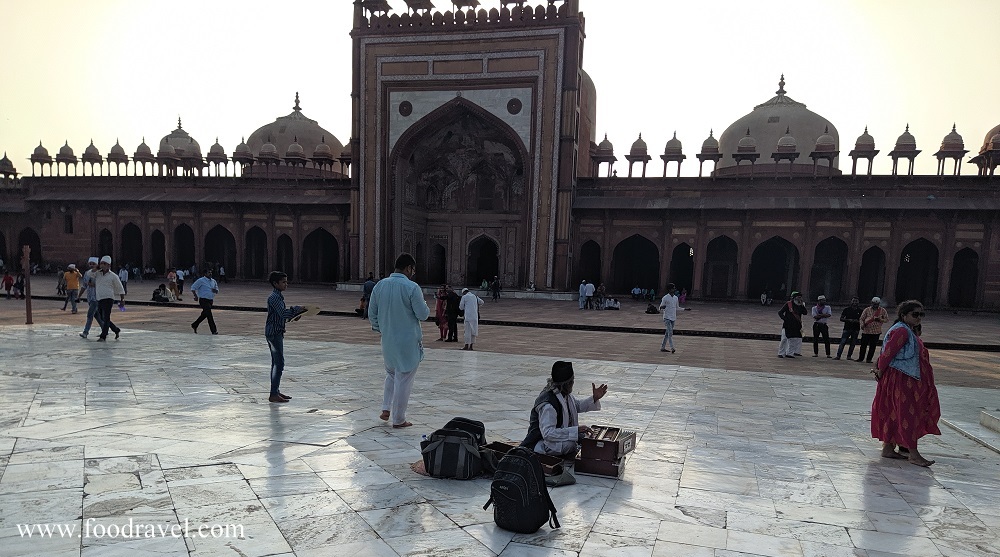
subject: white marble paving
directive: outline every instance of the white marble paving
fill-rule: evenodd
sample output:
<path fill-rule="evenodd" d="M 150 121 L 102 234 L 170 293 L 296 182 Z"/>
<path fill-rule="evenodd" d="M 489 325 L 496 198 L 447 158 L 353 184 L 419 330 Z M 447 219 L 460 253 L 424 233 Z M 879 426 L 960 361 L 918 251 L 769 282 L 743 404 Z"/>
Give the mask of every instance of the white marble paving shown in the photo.
<path fill-rule="evenodd" d="M 0 326 L 22 372 L 0 376 L 0 549 L 4 556 L 230 555 L 291 557 L 437 555 L 575 556 L 790 557 L 983 556 L 1000 554 L 1000 456 L 947 429 L 922 443 L 922 452 L 939 462 L 929 470 L 879 458 L 879 445 L 867 434 L 872 382 L 621 362 L 574 361 L 580 383 L 606 382 L 611 386 L 602 411 L 586 421 L 634 427 L 640 439 L 621 480 L 580 476 L 577 484 L 552 490 L 563 528 L 521 535 L 502 531 L 482 507 L 489 495 L 489 480 L 439 480 L 417 475 L 408 466 L 419 459 L 419 439 L 457 414 L 485 421 L 491 439 L 520 439 L 527 425 L 528 405 L 545 380 L 552 358 L 430 349 L 417 377 L 408 416 L 416 427 L 393 431 L 378 419 L 382 373 L 377 347 L 287 340 L 284 390 L 295 397 L 287 406 L 266 403 L 268 353 L 260 337 L 220 336 L 211 339 L 134 330 L 104 347 L 78 338 L 74 327 Z M 59 538 L 22 537 L 17 525 L 58 524 L 82 526 L 89 519 L 91 526 L 122 527 L 130 522 L 156 526 L 242 526 L 239 537 Z M 961 389 L 963 405 L 995 400 L 995 390 Z M 70 373 L 51 361 L 87 362 Z"/>

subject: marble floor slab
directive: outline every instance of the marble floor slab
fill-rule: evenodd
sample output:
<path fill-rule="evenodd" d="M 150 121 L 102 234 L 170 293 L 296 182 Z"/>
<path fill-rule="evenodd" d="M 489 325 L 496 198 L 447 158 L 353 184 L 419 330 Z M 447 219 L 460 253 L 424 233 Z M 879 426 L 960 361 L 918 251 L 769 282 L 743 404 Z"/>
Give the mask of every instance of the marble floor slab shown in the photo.
<path fill-rule="evenodd" d="M 288 339 L 282 390 L 294 397 L 290 404 L 267 404 L 268 353 L 259 336 L 181 334 L 130 329 L 120 340 L 101 345 L 78 338 L 76 327 L 0 325 L 8 357 L 19 360 L 19 374 L 0 374 L 0 555 L 322 556 L 491 556 L 873 557 L 897 555 L 987 556 L 1000 551 L 1000 456 L 949 429 L 921 443 L 922 453 L 939 462 L 929 469 L 879 458 L 879 444 L 868 436 L 871 380 L 815 377 L 650 363 L 574 360 L 580 385 L 605 381 L 610 387 L 600 413 L 582 416 L 585 423 L 610 423 L 635 429 L 639 441 L 621 479 L 579 476 L 577 484 L 551 490 L 562 528 L 519 535 L 499 529 L 483 505 L 489 497 L 490 480 L 441 480 L 415 474 L 421 439 L 458 414 L 487 422 L 490 439 L 520 439 L 527 427 L 531 401 L 543 385 L 553 358 L 429 348 L 416 380 L 407 417 L 415 427 L 394 431 L 379 420 L 383 373 L 378 346 Z M 960 399 L 964 407 L 996 400 L 996 390 L 940 387 L 943 401 Z M 48 525 L 99 528 L 105 535 L 68 539 L 23 531 Z M 131 525 L 165 532 L 146 538 L 107 535 Z M 52 361 L 85 363 L 70 373 Z"/>

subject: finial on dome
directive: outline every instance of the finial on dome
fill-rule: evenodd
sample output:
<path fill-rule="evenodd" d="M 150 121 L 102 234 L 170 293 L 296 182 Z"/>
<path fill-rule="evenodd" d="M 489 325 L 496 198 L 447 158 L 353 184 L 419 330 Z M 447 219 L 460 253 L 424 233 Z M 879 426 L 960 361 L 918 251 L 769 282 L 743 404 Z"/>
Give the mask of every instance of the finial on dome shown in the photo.
<path fill-rule="evenodd" d="M 293 135 L 293 143 L 298 143 L 297 139 L 297 135 Z"/>
<path fill-rule="evenodd" d="M 908 132 L 909 131 L 909 127 L 908 122 L 906 125 L 905 132 Z"/>
<path fill-rule="evenodd" d="M 783 73 L 782 72 L 779 82 L 779 88 L 776 92 L 776 94 L 780 95 L 784 95 L 786 93 L 784 89 L 785 82 Z"/>
<path fill-rule="evenodd" d="M 864 131 L 865 135 L 866 134 L 868 133 L 868 129 L 866 124 Z"/>
<path fill-rule="evenodd" d="M 825 127 L 824 133 L 827 134 L 829 133 L 829 129 L 828 125 L 826 126 Z"/>
<path fill-rule="evenodd" d="M 325 135 L 322 135 L 321 138 L 321 144 L 325 144 Z"/>
<path fill-rule="evenodd" d="M 713 137 L 714 129 L 710 128 L 710 137 Z"/>
<path fill-rule="evenodd" d="M 952 132 L 956 132 L 956 123 L 953 123 L 953 127 Z"/>
<path fill-rule="evenodd" d="M 605 140 L 607 140 L 608 139 L 607 134 L 606 132 L 604 139 Z"/>
<path fill-rule="evenodd" d="M 178 129 L 182 129 L 181 120 L 180 114 L 178 117 Z"/>
<path fill-rule="evenodd" d="M 746 134 L 748 136 L 750 136 L 750 129 L 748 126 Z"/>
<path fill-rule="evenodd" d="M 676 139 L 676 129 L 673 133 L 673 138 Z M 640 135 L 641 137 L 641 134 Z"/>
<path fill-rule="evenodd" d="M 293 109 L 295 111 L 301 111 L 300 105 L 299 94 L 300 93 L 296 92 L 295 97 L 295 103 Z"/>
<path fill-rule="evenodd" d="M 786 126 L 786 135 L 790 135 L 790 127 L 788 126 Z"/>

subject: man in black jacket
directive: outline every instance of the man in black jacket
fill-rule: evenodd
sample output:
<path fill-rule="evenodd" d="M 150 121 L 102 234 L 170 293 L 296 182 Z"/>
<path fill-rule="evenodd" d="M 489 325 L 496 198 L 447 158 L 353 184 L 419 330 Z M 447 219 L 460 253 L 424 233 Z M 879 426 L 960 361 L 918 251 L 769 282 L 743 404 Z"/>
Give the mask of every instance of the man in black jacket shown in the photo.
<path fill-rule="evenodd" d="M 457 342 L 457 320 L 459 313 L 459 306 L 461 298 L 453 289 L 449 284 L 447 290 L 445 313 L 447 321 L 447 338 L 445 342 Z"/>
<path fill-rule="evenodd" d="M 851 299 L 851 305 L 844 309 L 839 320 L 844 323 L 842 335 L 835 360 L 840 360 L 846 343 L 850 343 L 847 356 L 848 361 L 851 359 L 860 331 L 860 319 L 863 309 L 859 304 L 859 298 L 856 296 Z"/>

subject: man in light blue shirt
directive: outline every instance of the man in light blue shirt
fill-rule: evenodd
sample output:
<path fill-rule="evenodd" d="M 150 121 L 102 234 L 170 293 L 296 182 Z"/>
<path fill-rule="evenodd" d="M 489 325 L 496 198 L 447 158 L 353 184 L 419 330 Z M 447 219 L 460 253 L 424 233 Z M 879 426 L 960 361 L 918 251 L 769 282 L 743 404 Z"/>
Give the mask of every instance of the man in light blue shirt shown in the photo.
<path fill-rule="evenodd" d="M 421 322 L 429 318 L 429 310 L 419 286 L 412 280 L 416 272 L 416 261 L 410 254 L 403 253 L 396 259 L 394 272 L 388 277 L 378 282 L 373 289 L 368 307 L 369 319 L 373 330 L 381 334 L 381 344 L 386 374 L 380 419 L 388 420 L 391 415 L 393 428 L 409 427 L 413 424 L 405 420 L 405 413 L 416 369 L 423 357 Z"/>
<path fill-rule="evenodd" d="M 197 335 L 197 329 L 200 323 L 207 319 L 212 334 L 216 335 L 218 332 L 212 312 L 214 297 L 219 291 L 218 284 L 216 280 L 212 278 L 212 269 L 207 269 L 203 272 L 203 276 L 197 279 L 191 286 L 191 291 L 196 302 L 198 302 L 202 310 L 201 315 L 190 325 Z"/>

